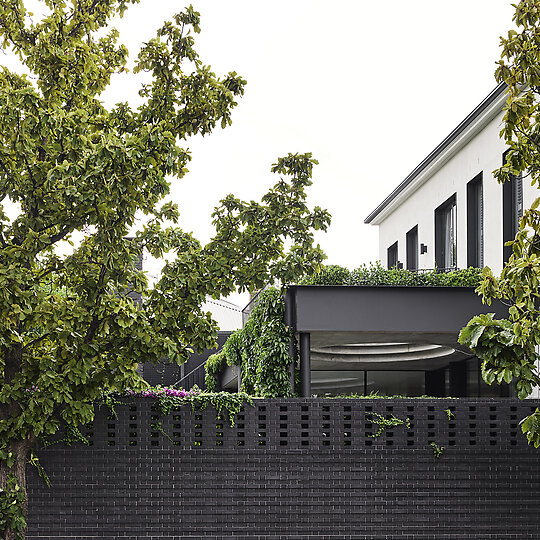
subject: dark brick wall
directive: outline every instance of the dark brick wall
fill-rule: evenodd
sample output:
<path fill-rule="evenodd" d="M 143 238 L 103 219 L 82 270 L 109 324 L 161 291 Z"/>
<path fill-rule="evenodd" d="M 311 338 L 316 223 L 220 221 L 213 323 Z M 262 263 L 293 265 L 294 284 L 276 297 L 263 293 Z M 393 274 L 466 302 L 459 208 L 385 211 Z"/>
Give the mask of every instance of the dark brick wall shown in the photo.
<path fill-rule="evenodd" d="M 193 412 L 186 407 L 160 419 L 149 401 L 139 400 L 118 409 L 118 420 L 99 412 L 94 427 L 86 430 L 92 447 L 48 447 L 39 454 L 54 486 L 48 489 L 29 468 L 30 518 L 28 539 L 150 538 L 359 539 L 483 540 L 492 539 L 538 539 L 540 491 L 539 452 L 528 446 L 517 425 L 539 402 L 515 402 L 511 400 L 339 400 L 299 399 L 291 400 L 255 400 L 255 407 L 246 406 L 232 429 L 211 410 Z M 375 439 L 371 413 L 410 419 L 410 428 L 398 425 Z M 429 442 L 445 447 L 442 457 L 436 459 Z M 149 427 L 160 420 L 167 436 Z M 449 408 L 456 417 L 449 419 L 445 410 Z"/>

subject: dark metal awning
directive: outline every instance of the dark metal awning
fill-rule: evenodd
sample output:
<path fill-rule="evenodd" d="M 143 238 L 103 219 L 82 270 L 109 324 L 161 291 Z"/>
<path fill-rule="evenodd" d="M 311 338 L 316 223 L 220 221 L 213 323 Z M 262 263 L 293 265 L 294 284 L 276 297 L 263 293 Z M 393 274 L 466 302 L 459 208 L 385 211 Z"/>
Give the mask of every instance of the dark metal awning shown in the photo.
<path fill-rule="evenodd" d="M 495 318 L 505 318 L 508 314 L 506 306 L 495 301 L 489 306 L 483 303 L 472 287 L 335 286 L 304 286 L 294 285 L 287 288 L 285 299 L 287 324 L 300 335 L 302 395 L 310 395 L 309 384 L 312 370 L 344 372 L 365 369 L 432 369 L 445 366 L 451 361 L 469 356 L 470 351 L 458 344 L 457 339 L 459 332 L 473 316 L 482 313 L 495 313 Z"/>

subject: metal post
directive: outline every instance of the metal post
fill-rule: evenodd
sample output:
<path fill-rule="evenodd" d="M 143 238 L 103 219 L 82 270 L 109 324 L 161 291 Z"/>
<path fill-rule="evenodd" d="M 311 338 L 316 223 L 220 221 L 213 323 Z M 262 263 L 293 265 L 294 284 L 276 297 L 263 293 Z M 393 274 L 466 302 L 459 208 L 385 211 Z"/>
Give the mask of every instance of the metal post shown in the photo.
<path fill-rule="evenodd" d="M 300 333 L 300 391 L 301 397 L 311 397 L 311 373 L 310 350 L 310 333 Z"/>
<path fill-rule="evenodd" d="M 290 337 L 289 346 L 289 350 L 288 348 L 289 355 L 293 360 L 289 367 L 289 372 L 290 384 L 292 395 L 295 391 L 295 374 L 296 356 L 295 358 L 296 352 L 296 347 L 294 334 Z"/>
<path fill-rule="evenodd" d="M 293 360 L 289 367 L 289 372 L 290 388 L 293 395 L 295 392 L 295 377 L 296 355 L 295 330 L 295 298 L 293 290 L 288 289 L 284 296 L 284 303 L 285 307 L 284 314 L 284 321 L 291 331 L 291 337 L 289 343 L 289 347 L 288 351 L 289 355 Z"/>

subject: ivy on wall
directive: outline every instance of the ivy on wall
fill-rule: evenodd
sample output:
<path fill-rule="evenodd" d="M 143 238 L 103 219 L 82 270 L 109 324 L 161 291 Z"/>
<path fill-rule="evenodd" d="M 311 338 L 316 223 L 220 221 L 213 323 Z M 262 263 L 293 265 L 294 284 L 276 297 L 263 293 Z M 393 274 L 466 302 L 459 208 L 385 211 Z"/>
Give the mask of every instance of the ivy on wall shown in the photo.
<path fill-rule="evenodd" d="M 259 296 L 257 304 L 243 328 L 231 334 L 221 351 L 208 359 L 205 366 L 206 376 L 205 380 L 208 391 L 217 391 L 219 386 L 219 375 L 226 366 L 241 366 L 241 390 L 251 396 L 272 398 L 291 396 L 289 369 L 293 360 L 288 352 L 291 332 L 284 322 L 284 304 L 281 292 L 273 287 L 262 292 Z"/>
<path fill-rule="evenodd" d="M 227 360 L 223 350 L 215 354 L 210 355 L 205 364 L 205 383 L 207 391 L 211 392 L 215 392 L 219 391 L 219 379 L 220 375 L 227 366 Z"/>

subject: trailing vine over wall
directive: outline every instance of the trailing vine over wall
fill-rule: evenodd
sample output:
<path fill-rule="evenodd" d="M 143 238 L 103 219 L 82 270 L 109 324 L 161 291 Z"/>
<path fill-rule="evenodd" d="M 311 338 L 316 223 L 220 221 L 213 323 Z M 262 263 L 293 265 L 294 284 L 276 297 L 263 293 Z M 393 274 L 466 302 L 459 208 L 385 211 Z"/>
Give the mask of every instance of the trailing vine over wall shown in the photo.
<path fill-rule="evenodd" d="M 371 435 L 371 436 L 375 438 L 380 436 L 385 430 L 390 429 L 397 426 L 404 425 L 408 430 L 410 427 L 410 420 L 408 417 L 404 420 L 398 418 L 393 415 L 388 415 L 388 417 L 385 417 L 380 414 L 374 412 L 369 414 L 367 420 L 378 426 L 377 432 Z"/>
<path fill-rule="evenodd" d="M 2 489 L 0 486 L 0 533 L 3 539 L 7 531 L 11 531 L 15 540 L 24 540 L 24 532 L 26 528 L 26 520 L 24 510 L 24 506 L 26 499 L 25 492 L 19 484 L 15 475 L 8 471 L 6 484 Z M 7 466 L 8 470 L 13 468 L 15 464 L 15 454 L 4 444 L 0 446 L 0 460 Z"/>
<path fill-rule="evenodd" d="M 445 447 L 443 446 L 439 446 L 434 442 L 430 442 L 429 445 L 433 450 L 434 455 L 436 458 L 440 458 L 445 449 Z"/>
<path fill-rule="evenodd" d="M 229 417 L 230 426 L 234 428 L 235 422 L 235 417 L 246 403 L 253 406 L 252 397 L 242 392 L 238 393 L 218 392 L 200 392 L 202 393 L 189 395 L 181 398 L 173 396 L 163 396 L 158 398 L 158 406 L 161 414 L 166 415 L 172 411 L 186 405 L 191 405 L 193 410 L 203 410 L 210 406 L 216 410 L 216 417 L 219 421 L 223 416 L 223 411 L 226 410 Z"/>
<path fill-rule="evenodd" d="M 230 425 L 234 427 L 236 415 L 246 403 L 253 406 L 252 397 L 244 393 L 213 392 L 203 391 L 196 386 L 188 390 L 157 386 L 147 388 L 141 391 L 135 391 L 129 390 L 122 393 L 111 392 L 103 396 L 100 404 L 105 405 L 116 417 L 116 406 L 125 405 L 125 398 L 139 397 L 157 400 L 157 409 L 163 415 L 167 415 L 173 410 L 186 406 L 191 406 L 192 410 L 203 410 L 210 406 L 216 410 L 217 419 L 222 419 L 224 409 L 228 413 Z"/>
<path fill-rule="evenodd" d="M 241 390 L 255 397 L 287 397 L 292 395 L 289 376 L 289 368 L 293 360 L 288 352 L 291 333 L 283 321 L 284 313 L 284 304 L 281 292 L 273 287 L 259 294 L 259 302 L 252 312 L 244 327 L 231 335 L 220 352 L 211 356 L 205 364 L 207 390 L 216 391 L 219 384 L 218 375 L 227 366 L 241 366 Z"/>
<path fill-rule="evenodd" d="M 15 535 L 15 540 L 24 540 L 24 531 L 26 528 L 26 519 L 22 510 L 25 500 L 24 490 L 18 485 L 17 480 L 14 475 L 9 473 L 5 489 L 0 489 L 0 533 L 4 534 L 8 530 L 12 531 Z"/>

